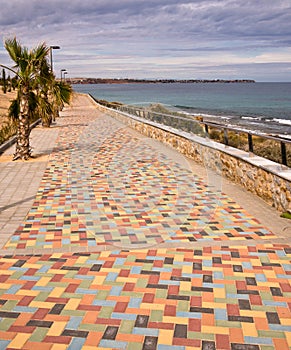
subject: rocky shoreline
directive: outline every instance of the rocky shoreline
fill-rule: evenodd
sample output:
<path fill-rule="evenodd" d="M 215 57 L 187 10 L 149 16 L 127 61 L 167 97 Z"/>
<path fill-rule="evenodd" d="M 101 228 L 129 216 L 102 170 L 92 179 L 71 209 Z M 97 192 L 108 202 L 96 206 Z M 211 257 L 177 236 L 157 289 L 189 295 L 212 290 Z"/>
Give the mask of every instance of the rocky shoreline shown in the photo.
<path fill-rule="evenodd" d="M 255 83 L 255 80 L 247 79 L 241 79 L 243 80 L 237 79 L 233 80 L 215 79 L 211 80 L 205 79 L 188 79 L 184 80 L 168 79 L 159 79 L 155 80 L 149 79 L 120 79 L 100 78 L 71 78 L 70 81 L 71 84 L 118 84 L 141 83 L 143 84 L 150 83 L 150 84 L 157 83 L 169 84 L 174 83 Z"/>

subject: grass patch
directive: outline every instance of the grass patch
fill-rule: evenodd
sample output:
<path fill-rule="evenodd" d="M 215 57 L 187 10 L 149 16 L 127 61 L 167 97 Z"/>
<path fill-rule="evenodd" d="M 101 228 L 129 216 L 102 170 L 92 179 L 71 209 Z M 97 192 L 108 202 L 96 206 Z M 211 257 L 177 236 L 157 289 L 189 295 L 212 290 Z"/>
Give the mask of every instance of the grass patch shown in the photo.
<path fill-rule="evenodd" d="M 286 212 L 284 213 L 283 213 L 280 215 L 282 218 L 291 219 L 291 213 L 287 212 Z"/>

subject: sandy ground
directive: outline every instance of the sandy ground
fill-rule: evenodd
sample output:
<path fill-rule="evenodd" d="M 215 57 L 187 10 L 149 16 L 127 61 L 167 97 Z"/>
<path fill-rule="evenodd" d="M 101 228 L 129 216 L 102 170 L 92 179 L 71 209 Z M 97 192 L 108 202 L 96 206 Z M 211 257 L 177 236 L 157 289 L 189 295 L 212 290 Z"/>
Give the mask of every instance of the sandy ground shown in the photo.
<path fill-rule="evenodd" d="M 6 94 L 3 93 L 2 88 L 1 86 L 0 89 L 0 129 L 2 124 L 7 118 L 7 112 L 12 100 L 15 98 L 16 94 L 16 92 L 15 91 L 11 92 L 7 92 Z"/>

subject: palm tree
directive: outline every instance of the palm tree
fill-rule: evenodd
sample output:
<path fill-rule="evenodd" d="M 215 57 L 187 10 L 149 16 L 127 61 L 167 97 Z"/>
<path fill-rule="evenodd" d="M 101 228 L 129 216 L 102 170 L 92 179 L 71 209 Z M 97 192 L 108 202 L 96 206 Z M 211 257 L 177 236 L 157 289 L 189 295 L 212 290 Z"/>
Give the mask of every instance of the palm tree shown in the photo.
<path fill-rule="evenodd" d="M 55 101 L 49 96 L 54 96 L 57 92 L 53 88 L 57 83 L 53 74 L 50 70 L 48 63 L 49 48 L 44 43 L 31 50 L 21 46 L 19 42 L 15 38 L 5 40 L 5 47 L 10 57 L 15 63 L 13 69 L 1 65 L 14 73 L 17 77 L 17 96 L 10 106 L 10 115 L 14 117 L 17 121 L 17 135 L 16 150 L 13 159 L 19 159 L 28 160 L 31 156 L 31 152 L 29 140 L 30 132 L 30 122 L 31 118 L 36 116 L 36 113 L 44 122 L 53 112 Z M 56 95 L 63 97 L 63 102 L 68 103 L 71 95 L 71 87 L 65 88 L 68 92 L 64 97 L 61 91 L 61 86 Z M 58 97 L 54 98 L 59 102 Z M 49 127 L 51 122 L 47 123 Z"/>

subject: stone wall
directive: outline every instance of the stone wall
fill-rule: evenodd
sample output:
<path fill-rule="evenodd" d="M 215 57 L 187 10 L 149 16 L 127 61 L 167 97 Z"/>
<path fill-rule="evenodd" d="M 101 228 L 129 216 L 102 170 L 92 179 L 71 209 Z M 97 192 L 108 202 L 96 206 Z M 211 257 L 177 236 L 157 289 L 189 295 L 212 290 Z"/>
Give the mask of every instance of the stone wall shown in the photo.
<path fill-rule="evenodd" d="M 162 142 L 177 150 L 182 154 L 200 164 L 211 169 L 234 182 L 242 186 L 249 191 L 257 195 L 281 212 L 291 211 L 291 169 L 263 158 L 254 155 L 213 141 L 181 132 L 169 128 L 163 125 L 159 125 L 103 106 L 96 103 L 97 108 L 124 123 L 144 135 Z"/>

